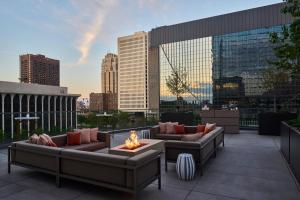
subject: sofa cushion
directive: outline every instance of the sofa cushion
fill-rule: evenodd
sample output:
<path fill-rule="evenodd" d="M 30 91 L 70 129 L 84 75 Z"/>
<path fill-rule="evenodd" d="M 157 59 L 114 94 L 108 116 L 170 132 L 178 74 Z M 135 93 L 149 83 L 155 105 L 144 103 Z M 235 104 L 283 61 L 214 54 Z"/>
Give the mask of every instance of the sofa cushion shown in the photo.
<path fill-rule="evenodd" d="M 176 133 L 175 126 L 176 125 L 178 125 L 178 122 L 168 122 L 166 126 L 166 134 L 175 134 Z"/>
<path fill-rule="evenodd" d="M 67 149 L 79 150 L 84 151 L 94 151 L 102 149 L 106 147 L 105 143 L 103 142 L 92 142 L 94 143 L 85 144 L 75 145 L 69 146 L 65 146 L 62 148 Z"/>
<path fill-rule="evenodd" d="M 200 139 L 204 134 L 203 132 L 200 132 L 198 133 L 186 135 L 185 135 L 180 139 L 183 141 L 196 141 Z"/>
<path fill-rule="evenodd" d="M 97 136 L 98 138 L 98 130 L 99 132 L 98 128 L 91 128 L 90 131 L 90 142 L 97 142 L 98 141 Z"/>
<path fill-rule="evenodd" d="M 185 132 L 184 125 L 175 125 L 175 133 L 178 134 L 184 134 Z"/>
<path fill-rule="evenodd" d="M 206 123 L 205 127 L 204 134 L 206 134 L 210 132 L 216 128 L 216 124 L 214 123 L 215 124 Z"/>
<path fill-rule="evenodd" d="M 195 126 L 186 126 L 184 127 L 185 131 L 184 129 L 185 134 L 192 134 L 197 133 L 197 127 Z"/>
<path fill-rule="evenodd" d="M 81 136 L 80 132 L 67 132 L 67 145 L 80 145 L 81 143 Z"/>
<path fill-rule="evenodd" d="M 54 143 L 59 147 L 64 146 L 67 144 L 67 138 L 66 134 L 64 134 L 62 135 L 52 136 L 51 138 Z"/>
<path fill-rule="evenodd" d="M 156 139 L 167 140 L 181 140 L 181 139 L 183 135 L 184 134 L 156 134 L 155 137 Z"/>

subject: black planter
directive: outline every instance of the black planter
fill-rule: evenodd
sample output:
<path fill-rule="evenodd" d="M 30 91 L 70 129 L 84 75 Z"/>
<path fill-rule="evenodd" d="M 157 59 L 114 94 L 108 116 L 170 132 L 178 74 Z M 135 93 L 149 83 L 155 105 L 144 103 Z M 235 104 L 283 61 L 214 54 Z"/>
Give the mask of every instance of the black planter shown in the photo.
<path fill-rule="evenodd" d="M 164 112 L 166 113 L 161 113 L 161 118 L 160 116 L 162 122 L 178 122 L 180 124 L 190 125 L 194 125 L 194 116 L 192 112 Z"/>
<path fill-rule="evenodd" d="M 288 120 L 297 118 L 297 114 L 295 113 L 283 112 L 277 113 L 271 112 L 268 112 L 264 113 L 260 113 L 258 116 L 258 120 L 259 128 L 258 133 L 262 135 L 280 135 L 280 127 L 281 121 L 286 121 Z"/>
<path fill-rule="evenodd" d="M 280 136 L 281 144 L 281 151 L 283 154 L 288 163 L 289 163 L 290 167 L 298 181 L 299 183 L 300 181 L 300 131 L 295 128 L 290 126 L 286 123 L 282 121 L 281 128 L 281 138 Z"/>

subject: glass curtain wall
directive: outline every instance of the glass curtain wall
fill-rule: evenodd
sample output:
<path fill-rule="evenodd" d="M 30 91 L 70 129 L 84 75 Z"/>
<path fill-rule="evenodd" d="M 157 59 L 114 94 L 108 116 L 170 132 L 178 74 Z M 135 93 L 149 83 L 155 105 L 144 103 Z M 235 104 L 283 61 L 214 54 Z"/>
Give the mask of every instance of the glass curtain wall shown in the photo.
<path fill-rule="evenodd" d="M 239 108 L 241 115 L 241 122 L 244 119 L 256 119 L 259 112 L 273 109 L 273 96 L 263 88 L 262 81 L 262 72 L 271 66 L 268 61 L 276 59 L 273 52 L 274 45 L 269 42 L 269 34 L 272 32 L 281 32 L 281 26 L 274 27 L 258 29 L 241 32 L 183 41 L 159 45 L 159 51 L 160 79 L 160 112 L 173 111 L 179 105 L 181 111 L 200 111 L 204 104 L 210 107 L 227 109 L 234 108 Z M 167 87 L 166 81 L 174 71 L 187 73 L 184 79 L 188 84 L 188 88 L 185 93 L 181 94 L 179 98 Z M 281 95 L 280 102 L 288 101 L 289 95 Z"/>

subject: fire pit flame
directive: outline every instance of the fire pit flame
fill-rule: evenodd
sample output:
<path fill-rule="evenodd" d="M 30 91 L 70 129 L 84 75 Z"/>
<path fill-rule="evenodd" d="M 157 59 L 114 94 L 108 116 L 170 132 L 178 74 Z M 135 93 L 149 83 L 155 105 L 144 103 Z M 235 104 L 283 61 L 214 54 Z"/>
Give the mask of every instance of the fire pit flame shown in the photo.
<path fill-rule="evenodd" d="M 130 136 L 129 138 L 125 140 L 125 146 L 126 148 L 131 150 L 137 148 L 141 145 L 139 141 L 138 142 L 138 137 L 136 131 L 130 131 Z"/>

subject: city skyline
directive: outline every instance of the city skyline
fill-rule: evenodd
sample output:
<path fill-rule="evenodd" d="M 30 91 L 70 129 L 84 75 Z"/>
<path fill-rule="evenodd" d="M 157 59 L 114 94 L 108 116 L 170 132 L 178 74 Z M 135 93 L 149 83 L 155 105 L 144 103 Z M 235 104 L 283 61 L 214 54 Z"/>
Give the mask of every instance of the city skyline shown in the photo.
<path fill-rule="evenodd" d="M 154 27 L 174 24 L 252 8 L 282 2 L 281 0 L 256 0 L 247 2 L 240 0 L 236 1 L 232 0 L 224 2 L 220 2 L 216 0 L 210 1 L 192 1 L 187 4 L 183 2 L 163 1 L 158 1 L 154 0 L 148 1 L 141 0 L 135 1 L 91 1 L 87 2 L 73 1 L 20 1 L 16 2 L 2 1 L 0 4 L 0 21 L 2 28 L 2 36 L 0 40 L 1 45 L 0 49 L 1 69 L 0 80 L 18 82 L 19 72 L 19 55 L 28 53 L 37 54 L 43 54 L 57 59 L 61 61 L 61 85 L 69 87 L 72 93 L 80 93 L 84 97 L 88 97 L 89 92 L 100 92 L 99 81 L 100 83 L 99 68 L 102 59 L 107 52 L 117 53 L 117 38 L 123 36 L 131 34 L 138 31 L 149 31 Z M 34 8 L 29 11 L 25 8 L 29 7 Z M 189 9 L 188 13 L 184 12 Z"/>

